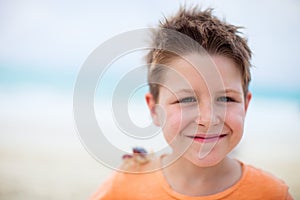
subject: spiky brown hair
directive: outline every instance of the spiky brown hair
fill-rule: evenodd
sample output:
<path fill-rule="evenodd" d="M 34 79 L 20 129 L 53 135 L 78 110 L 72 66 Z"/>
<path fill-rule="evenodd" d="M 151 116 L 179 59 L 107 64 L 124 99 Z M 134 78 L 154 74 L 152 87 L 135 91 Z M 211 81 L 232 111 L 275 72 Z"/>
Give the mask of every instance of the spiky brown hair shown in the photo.
<path fill-rule="evenodd" d="M 158 64 L 166 64 L 179 55 L 169 51 L 171 48 L 182 55 L 194 52 L 200 50 L 196 46 L 186 40 L 181 40 L 175 37 L 168 30 L 182 34 L 192 39 L 194 43 L 196 42 L 211 55 L 223 55 L 233 60 L 238 66 L 242 76 L 244 96 L 248 91 L 249 83 L 251 79 L 250 68 L 251 51 L 247 44 L 246 38 L 244 38 L 239 30 L 242 27 L 235 26 L 223 21 L 212 15 L 213 9 L 210 8 L 202 11 L 198 6 L 191 8 L 181 7 L 178 13 L 173 16 L 174 17 L 166 18 L 160 22 L 159 28 L 153 33 L 152 44 L 153 47 L 147 55 L 146 60 L 149 65 L 148 70 L 148 81 L 151 93 L 156 101 L 157 101 L 159 93 L 159 85 L 154 83 L 162 79 L 163 74 Z"/>

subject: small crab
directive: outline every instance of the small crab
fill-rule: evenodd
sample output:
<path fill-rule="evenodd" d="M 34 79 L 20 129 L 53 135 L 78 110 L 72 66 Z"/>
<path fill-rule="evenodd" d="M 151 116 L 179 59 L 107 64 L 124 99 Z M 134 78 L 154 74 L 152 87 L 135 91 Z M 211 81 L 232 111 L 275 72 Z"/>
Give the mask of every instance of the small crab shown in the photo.
<path fill-rule="evenodd" d="M 134 147 L 133 149 L 133 153 L 136 154 L 138 154 L 142 156 L 146 156 L 147 154 L 147 152 L 144 148 L 140 147 Z"/>
<path fill-rule="evenodd" d="M 140 164 L 143 164 L 148 162 L 149 160 L 148 156 L 147 158 L 148 153 L 147 152 L 144 148 L 140 147 L 135 147 L 132 149 L 133 153 L 134 154 L 126 154 L 122 156 L 123 161 L 124 160 L 131 159 L 133 158 L 133 160 Z"/>

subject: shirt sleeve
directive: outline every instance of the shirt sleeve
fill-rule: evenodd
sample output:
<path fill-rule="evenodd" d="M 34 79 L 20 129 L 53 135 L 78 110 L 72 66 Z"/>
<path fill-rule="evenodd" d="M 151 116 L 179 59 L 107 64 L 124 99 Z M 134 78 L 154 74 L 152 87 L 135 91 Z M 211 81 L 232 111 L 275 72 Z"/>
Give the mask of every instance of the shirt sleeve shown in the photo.
<path fill-rule="evenodd" d="M 97 190 L 89 199 L 90 200 L 110 200 L 114 199 L 113 185 L 116 174 L 114 173 L 107 179 L 106 179 L 103 183 Z"/>

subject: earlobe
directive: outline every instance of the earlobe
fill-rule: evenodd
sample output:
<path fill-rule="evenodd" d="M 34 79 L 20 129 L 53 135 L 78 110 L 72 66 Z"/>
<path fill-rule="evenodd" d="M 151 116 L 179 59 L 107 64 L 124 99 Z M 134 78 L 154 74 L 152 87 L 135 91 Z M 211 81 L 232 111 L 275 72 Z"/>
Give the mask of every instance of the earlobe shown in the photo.
<path fill-rule="evenodd" d="M 156 110 L 156 102 L 152 94 L 151 93 L 147 93 L 145 96 L 145 99 L 149 110 L 152 118 L 153 123 L 157 126 L 160 126 L 160 123 L 159 116 Z"/>

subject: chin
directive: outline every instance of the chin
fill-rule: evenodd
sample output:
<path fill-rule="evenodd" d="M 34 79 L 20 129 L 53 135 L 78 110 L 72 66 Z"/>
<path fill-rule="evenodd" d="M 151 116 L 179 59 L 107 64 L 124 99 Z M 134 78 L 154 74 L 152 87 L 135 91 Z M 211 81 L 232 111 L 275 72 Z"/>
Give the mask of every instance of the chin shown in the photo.
<path fill-rule="evenodd" d="M 217 165 L 224 159 L 219 160 L 209 159 L 211 160 L 203 159 L 202 160 L 198 160 L 192 163 L 199 167 L 212 167 Z"/>
<path fill-rule="evenodd" d="M 200 155 L 199 157 L 198 153 L 194 154 L 196 153 L 190 154 L 188 153 L 184 155 L 185 159 L 186 159 L 195 165 L 199 167 L 210 167 L 215 166 L 222 162 L 226 156 L 226 154 L 224 155 L 213 155 L 215 154 L 211 152 L 204 156 Z"/>

